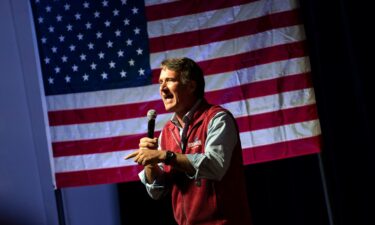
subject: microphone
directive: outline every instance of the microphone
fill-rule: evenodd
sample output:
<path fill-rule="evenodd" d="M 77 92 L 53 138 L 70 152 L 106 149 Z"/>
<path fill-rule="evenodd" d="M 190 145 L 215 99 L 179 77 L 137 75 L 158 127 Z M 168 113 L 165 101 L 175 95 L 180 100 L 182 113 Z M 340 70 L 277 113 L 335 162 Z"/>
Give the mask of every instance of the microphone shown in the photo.
<path fill-rule="evenodd" d="M 147 137 L 152 138 L 154 138 L 155 122 L 155 121 L 157 114 L 155 110 L 154 109 L 150 109 L 147 113 L 148 123 L 148 130 Z"/>

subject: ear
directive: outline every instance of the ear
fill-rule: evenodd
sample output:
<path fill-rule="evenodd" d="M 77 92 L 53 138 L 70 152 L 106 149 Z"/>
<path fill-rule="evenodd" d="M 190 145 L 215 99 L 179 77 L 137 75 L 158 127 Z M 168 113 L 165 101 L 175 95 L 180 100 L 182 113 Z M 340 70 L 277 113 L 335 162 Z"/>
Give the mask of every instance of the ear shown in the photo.
<path fill-rule="evenodd" d="M 190 93 L 194 93 L 196 91 L 197 85 L 196 81 L 190 80 L 189 83 L 189 91 Z"/>

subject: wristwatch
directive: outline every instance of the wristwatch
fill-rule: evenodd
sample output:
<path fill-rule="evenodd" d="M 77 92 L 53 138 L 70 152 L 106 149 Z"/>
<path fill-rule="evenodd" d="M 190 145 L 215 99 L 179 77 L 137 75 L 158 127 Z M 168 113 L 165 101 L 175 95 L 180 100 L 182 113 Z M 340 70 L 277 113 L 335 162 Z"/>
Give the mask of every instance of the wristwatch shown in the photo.
<path fill-rule="evenodd" d="M 175 158 L 176 158 L 176 154 L 174 152 L 170 151 L 166 151 L 166 157 L 164 161 L 164 162 L 166 165 L 170 165 Z"/>

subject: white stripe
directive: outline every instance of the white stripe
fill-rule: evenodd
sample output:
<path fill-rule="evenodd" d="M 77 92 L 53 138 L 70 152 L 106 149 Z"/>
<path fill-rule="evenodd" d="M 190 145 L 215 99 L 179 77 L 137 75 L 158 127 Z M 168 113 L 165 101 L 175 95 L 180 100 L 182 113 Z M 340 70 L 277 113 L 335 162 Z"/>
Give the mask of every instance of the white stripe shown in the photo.
<path fill-rule="evenodd" d="M 127 150 L 125 151 L 118 151 L 105 153 L 91 154 L 75 156 L 71 156 L 59 157 L 54 158 L 55 173 L 76 171 L 89 170 L 105 168 L 110 168 L 137 165 L 131 160 L 124 160 L 124 157 L 134 151 L 132 150 Z"/>
<path fill-rule="evenodd" d="M 78 93 L 57 95 L 47 96 L 47 101 L 48 111 L 66 110 L 73 109 L 89 108 L 98 107 L 126 104 L 138 103 L 151 101 L 156 100 L 160 100 L 160 96 L 158 91 L 159 85 L 149 85 L 147 86 L 130 88 L 116 89 L 101 91 Z"/>
<path fill-rule="evenodd" d="M 253 51 L 264 48 L 285 44 L 301 41 L 305 39 L 304 29 L 302 25 L 297 25 L 295 26 L 285 27 L 266 31 L 252 35 L 244 36 L 237 38 L 216 42 L 209 43 L 209 44 L 183 48 L 155 53 L 150 54 L 150 60 L 151 68 L 158 68 L 163 60 L 167 58 L 186 56 L 193 59 L 198 62 L 201 61 L 214 59 L 219 56 L 221 57 L 230 56 Z"/>
<path fill-rule="evenodd" d="M 248 99 L 245 101 L 237 101 L 229 103 L 223 104 L 221 106 L 227 109 L 232 113 L 235 118 L 246 116 L 251 116 L 281 110 L 310 105 L 315 104 L 315 97 L 314 90 L 311 88 L 304 89 L 295 91 L 284 92 L 277 94 Z"/>
<path fill-rule="evenodd" d="M 255 147 L 265 145 L 306 138 L 316 136 L 320 134 L 320 129 L 318 120 L 313 120 L 305 122 L 286 125 L 265 129 L 248 132 L 244 132 L 240 133 L 241 142 L 243 148 Z M 126 160 L 122 158 L 136 150 L 129 150 L 125 151 L 121 151 L 74 156 L 55 157 L 55 173 L 64 172 L 99 169 L 128 166 L 136 165 L 135 164 L 132 159 Z"/>
<path fill-rule="evenodd" d="M 227 8 L 215 10 L 213 10 L 195 14 L 185 15 L 177 17 L 152 21 L 148 22 L 147 27 L 149 37 L 151 38 L 163 36 L 167 36 L 172 34 L 181 33 L 200 30 L 219 26 L 226 25 L 257 18 L 275 13 L 293 10 L 298 7 L 298 6 L 295 0 L 286 1 L 274 0 L 263 0 Z"/>
<path fill-rule="evenodd" d="M 50 128 L 51 134 L 52 142 L 68 141 L 77 140 L 84 140 L 102 138 L 120 136 L 126 135 L 147 133 L 147 128 L 145 127 L 148 122 L 145 116 L 144 117 L 104 122 L 100 122 L 85 124 L 72 125 L 54 126 Z M 157 131 L 161 130 L 166 121 L 172 117 L 171 113 L 164 114 L 158 115 L 155 126 L 155 130 Z"/>
<path fill-rule="evenodd" d="M 145 6 L 149 6 L 162 4 L 172 2 L 179 1 L 177 0 L 145 0 Z"/>
<path fill-rule="evenodd" d="M 301 57 L 299 58 L 295 58 L 264 64 L 254 66 L 226 73 L 222 73 L 217 75 L 207 76 L 205 78 L 206 85 L 205 86 L 206 93 L 211 91 L 220 90 L 246 84 L 269 80 L 292 75 L 305 73 L 310 72 L 311 69 L 308 57 Z"/>
<path fill-rule="evenodd" d="M 52 111 L 87 108 L 101 107 L 134 103 L 151 101 L 156 100 L 160 100 L 159 91 L 159 84 L 133 88 L 127 88 L 92 92 L 47 96 L 48 110 Z M 243 84 L 277 78 L 278 77 L 309 72 L 310 70 L 310 66 L 308 57 L 302 57 L 300 58 L 296 58 L 259 65 L 232 72 L 218 74 L 205 77 L 206 81 L 206 92 L 233 87 L 240 83 Z"/>
<path fill-rule="evenodd" d="M 104 122 L 99 122 L 87 124 L 67 125 L 51 127 L 51 137 L 53 142 L 80 140 L 103 138 L 121 136 L 126 135 L 146 133 L 147 131 L 145 127 L 147 123 L 147 118 L 141 117 L 137 118 Z M 223 104 L 223 106 L 232 112 L 236 118 L 247 115 L 253 115 L 284 109 L 313 104 L 315 103 L 313 89 L 304 89 L 295 91 L 285 92 L 279 94 L 264 96 Z M 171 113 L 157 115 L 155 130 L 160 131 L 165 123 L 170 119 L 172 115 Z"/>
<path fill-rule="evenodd" d="M 316 136 L 321 134 L 320 123 L 319 125 L 319 120 L 312 120 L 304 122 L 291 124 L 275 127 L 247 132 L 242 132 L 240 135 L 241 143 L 243 148 L 257 147 L 267 145 L 288 141 L 312 137 Z"/>

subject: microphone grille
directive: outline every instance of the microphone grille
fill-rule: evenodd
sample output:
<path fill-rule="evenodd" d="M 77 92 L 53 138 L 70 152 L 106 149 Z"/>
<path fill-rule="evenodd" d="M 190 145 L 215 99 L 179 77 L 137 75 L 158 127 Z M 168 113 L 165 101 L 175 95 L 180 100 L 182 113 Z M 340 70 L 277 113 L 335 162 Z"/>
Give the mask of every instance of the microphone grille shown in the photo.
<path fill-rule="evenodd" d="M 154 109 L 150 109 L 147 113 L 147 116 L 148 120 L 155 120 L 157 115 L 156 111 Z"/>

